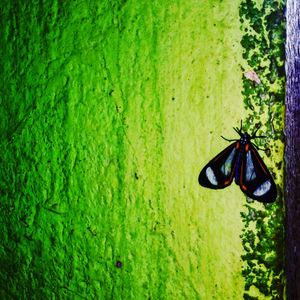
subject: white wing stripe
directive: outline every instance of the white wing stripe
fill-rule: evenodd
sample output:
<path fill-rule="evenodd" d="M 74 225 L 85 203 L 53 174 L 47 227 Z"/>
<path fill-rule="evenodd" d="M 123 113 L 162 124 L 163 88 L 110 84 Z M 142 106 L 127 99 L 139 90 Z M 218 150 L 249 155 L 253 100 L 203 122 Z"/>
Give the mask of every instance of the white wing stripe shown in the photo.
<path fill-rule="evenodd" d="M 255 170 L 254 172 L 254 167 L 252 159 L 251 153 L 249 150 L 246 155 L 246 181 L 248 182 L 255 179 L 256 177 Z"/>
<path fill-rule="evenodd" d="M 234 147 L 233 149 L 228 157 L 224 163 L 221 167 L 221 170 L 224 175 L 227 176 L 230 174 L 232 166 L 232 161 L 236 150 Z"/>
<path fill-rule="evenodd" d="M 255 196 L 261 196 L 265 194 L 270 190 L 271 186 L 271 181 L 269 180 L 267 180 L 256 189 L 253 194 Z"/>
<path fill-rule="evenodd" d="M 205 173 L 207 177 L 207 178 L 212 185 L 218 185 L 218 183 L 215 175 L 214 172 L 211 167 L 208 167 L 205 172 Z"/>

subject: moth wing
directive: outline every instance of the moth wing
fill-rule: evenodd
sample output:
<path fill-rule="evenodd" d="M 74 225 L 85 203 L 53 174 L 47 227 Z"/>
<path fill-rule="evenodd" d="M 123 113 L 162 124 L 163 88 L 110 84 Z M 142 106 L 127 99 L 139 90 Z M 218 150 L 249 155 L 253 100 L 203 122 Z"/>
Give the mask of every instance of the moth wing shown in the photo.
<path fill-rule="evenodd" d="M 199 184 L 205 187 L 213 189 L 222 189 L 230 185 L 233 179 L 239 148 L 239 142 L 235 142 L 226 148 L 208 163 L 202 170 L 199 175 L 198 180 Z"/>
<path fill-rule="evenodd" d="M 255 200 L 266 203 L 270 203 L 276 201 L 277 194 L 276 185 L 271 175 L 263 161 L 257 151 L 251 143 L 250 143 L 245 147 L 244 156 L 241 161 L 241 165 L 239 183 L 241 189 L 246 195 Z"/>

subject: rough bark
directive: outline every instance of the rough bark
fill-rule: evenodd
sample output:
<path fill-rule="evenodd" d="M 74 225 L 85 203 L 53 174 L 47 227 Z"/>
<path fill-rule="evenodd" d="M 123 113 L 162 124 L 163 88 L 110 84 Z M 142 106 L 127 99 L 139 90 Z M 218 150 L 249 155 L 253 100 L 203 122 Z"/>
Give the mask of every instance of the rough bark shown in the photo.
<path fill-rule="evenodd" d="M 300 153 L 299 149 L 300 143 L 300 61 L 299 44 L 300 30 L 299 26 L 300 22 L 300 4 L 299 0 L 287 0 L 287 31 L 286 54 L 286 74 L 287 78 L 286 95 L 286 126 L 285 130 L 286 136 L 286 147 L 285 151 L 286 169 L 286 176 L 285 180 L 286 192 L 286 263 L 287 285 L 287 299 L 293 300 L 300 299 Z"/>

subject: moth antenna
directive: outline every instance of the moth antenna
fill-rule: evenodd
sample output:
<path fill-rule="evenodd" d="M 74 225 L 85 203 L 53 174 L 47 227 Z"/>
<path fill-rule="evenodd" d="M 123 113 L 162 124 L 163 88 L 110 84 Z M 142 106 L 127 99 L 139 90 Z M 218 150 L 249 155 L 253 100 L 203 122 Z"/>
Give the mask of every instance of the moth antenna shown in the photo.
<path fill-rule="evenodd" d="M 256 138 L 256 134 L 259 129 L 261 128 L 261 123 L 256 129 L 252 135 L 253 138 Z"/>
<path fill-rule="evenodd" d="M 240 128 L 236 127 L 234 129 L 241 137 L 242 133 L 242 119 L 240 123 Z"/>
<path fill-rule="evenodd" d="M 235 131 L 236 132 L 241 136 L 241 130 L 240 132 L 239 128 L 235 127 L 233 128 Z"/>

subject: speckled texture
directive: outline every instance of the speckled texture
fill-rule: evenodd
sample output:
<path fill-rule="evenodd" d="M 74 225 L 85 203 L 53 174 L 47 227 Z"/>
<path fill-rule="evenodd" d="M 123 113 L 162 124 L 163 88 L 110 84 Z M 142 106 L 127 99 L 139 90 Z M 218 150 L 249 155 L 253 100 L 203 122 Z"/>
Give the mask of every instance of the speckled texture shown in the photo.
<path fill-rule="evenodd" d="M 81 1 L 9 1 L 1 4 L 0 50 L 1 82 L 0 131 L 1 135 L 0 182 L 0 220 L 2 229 L 0 235 L 0 297 L 6 299 L 241 299 L 244 291 L 241 256 L 243 247 L 239 236 L 242 230 L 240 214 L 245 200 L 237 185 L 218 192 L 201 188 L 197 181 L 198 173 L 204 164 L 228 144 L 218 136 L 232 134 L 232 129 L 247 113 L 243 111 L 241 70 L 242 60 L 241 35 L 239 17 L 239 1 L 214 1 L 98 1 L 87 2 Z"/>
<path fill-rule="evenodd" d="M 242 0 L 240 8 L 240 18 L 244 34 L 241 42 L 244 48 L 243 55 L 245 62 L 243 66 L 244 75 L 243 80 L 243 96 L 245 107 L 248 113 L 247 117 L 244 121 L 244 128 L 250 131 L 261 126 L 257 134 L 267 136 L 263 139 L 256 139 L 255 143 L 266 151 L 260 153 L 276 181 L 278 194 L 275 203 L 265 205 L 249 200 L 245 207 L 245 211 L 241 215 L 244 225 L 241 236 L 244 250 L 243 258 L 243 275 L 245 279 L 245 288 L 244 299 L 281 299 L 285 298 L 284 249 L 284 210 L 283 187 L 283 144 L 284 140 L 283 129 L 285 81 L 284 70 L 284 41 L 285 35 L 284 0 L 276 1 L 265 0 L 261 1 L 249 0 Z M 259 83 L 249 80 L 245 74 L 253 70 L 259 79 Z"/>

